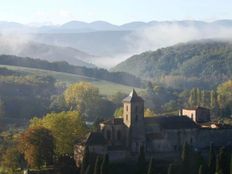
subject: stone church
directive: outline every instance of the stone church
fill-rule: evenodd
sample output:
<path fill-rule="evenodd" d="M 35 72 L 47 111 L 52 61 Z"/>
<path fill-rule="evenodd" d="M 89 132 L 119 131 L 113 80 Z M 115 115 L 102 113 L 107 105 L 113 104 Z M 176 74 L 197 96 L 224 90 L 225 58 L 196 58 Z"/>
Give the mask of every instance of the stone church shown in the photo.
<path fill-rule="evenodd" d="M 232 128 L 228 126 L 211 126 L 209 111 L 204 108 L 183 109 L 180 111 L 180 115 L 170 115 L 150 117 L 144 118 L 144 101 L 141 97 L 137 95 L 136 91 L 132 90 L 128 97 L 123 100 L 123 114 L 122 118 L 112 118 L 99 124 L 99 131 L 90 133 L 85 142 L 77 143 L 74 147 L 74 157 L 78 165 L 81 160 L 81 157 L 83 153 L 83 149 L 88 146 L 89 152 L 102 155 L 107 153 L 111 161 L 123 160 L 135 157 L 139 152 L 141 147 L 143 146 L 147 157 L 164 158 L 175 158 L 180 155 L 181 148 L 185 142 L 189 143 L 191 145 L 197 150 L 202 151 L 208 148 L 211 143 L 213 143 L 215 147 L 226 146 L 232 145 Z"/>

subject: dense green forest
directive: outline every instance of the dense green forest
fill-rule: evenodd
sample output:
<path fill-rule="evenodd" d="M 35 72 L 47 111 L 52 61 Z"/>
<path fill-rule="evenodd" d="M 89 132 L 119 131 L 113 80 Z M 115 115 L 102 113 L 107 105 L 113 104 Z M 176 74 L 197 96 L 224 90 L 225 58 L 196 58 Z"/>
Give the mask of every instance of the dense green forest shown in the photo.
<path fill-rule="evenodd" d="M 160 82 L 168 86 L 183 88 L 201 87 L 202 88 L 211 88 L 220 83 L 231 78 L 232 74 L 232 44 L 229 42 L 219 41 L 205 40 L 203 41 L 198 41 L 180 44 L 166 48 L 158 49 L 157 51 L 153 51 L 145 52 L 141 54 L 133 56 L 112 69 L 113 71 L 130 73 L 139 77 L 146 79 L 155 80 L 156 82 Z"/>
<path fill-rule="evenodd" d="M 130 85 L 136 87 L 141 87 L 142 83 L 140 79 L 130 74 L 122 72 L 108 72 L 108 71 L 104 69 L 94 68 L 90 68 L 75 66 L 71 65 L 66 62 L 52 62 L 52 63 L 47 61 L 38 59 L 24 58 L 15 56 L 5 55 L 1 55 L 0 58 L 0 64 L 5 65 L 11 65 L 25 67 L 36 68 L 40 69 L 49 70 L 60 72 L 64 72 L 74 74 L 90 77 L 95 78 L 100 80 L 104 80 L 113 82 L 126 85 Z"/>
<path fill-rule="evenodd" d="M 167 114 L 178 114 L 178 110 L 182 108 L 190 108 L 198 106 L 209 108 L 213 117 L 217 118 L 222 117 L 230 117 L 232 113 L 232 81 L 230 80 L 220 84 L 214 88 L 210 90 L 197 88 L 185 89 L 186 90 L 180 89 L 176 89 L 168 87 L 165 87 L 156 83 L 148 83 L 147 86 L 146 91 L 141 93 L 145 101 L 145 106 L 150 109 L 153 113 L 158 115 Z"/>
<path fill-rule="evenodd" d="M 1 73 L 0 78 L 0 115 L 1 119 L 12 118 L 19 119 L 23 119 L 30 118 L 34 114 L 40 116 L 44 115 L 48 110 L 48 106 L 50 102 L 50 96 L 58 94 L 58 89 L 55 84 L 55 79 L 47 76 L 34 76 L 25 74 L 21 74 L 15 71 L 12 71 L 2 68 L 0 70 Z"/>

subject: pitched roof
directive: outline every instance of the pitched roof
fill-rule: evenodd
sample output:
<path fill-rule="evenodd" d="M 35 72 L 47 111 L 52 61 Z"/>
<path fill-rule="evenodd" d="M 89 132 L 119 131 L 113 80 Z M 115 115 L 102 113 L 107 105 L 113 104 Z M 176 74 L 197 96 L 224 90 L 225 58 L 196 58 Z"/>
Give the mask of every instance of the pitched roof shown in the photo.
<path fill-rule="evenodd" d="M 158 116 L 156 117 L 149 117 L 144 119 L 146 125 L 159 124 L 161 128 L 166 129 L 191 129 L 198 128 L 198 125 L 194 122 L 188 117 L 184 116 Z"/>
<path fill-rule="evenodd" d="M 130 93 L 128 97 L 127 95 L 127 97 L 123 99 L 123 102 L 143 102 L 144 101 L 141 97 L 137 95 L 136 91 L 133 89 Z"/>
<path fill-rule="evenodd" d="M 119 125 L 123 124 L 123 118 L 112 118 L 110 119 L 109 119 L 103 122 L 105 124 L 107 124 L 110 125 L 108 124 L 113 125 Z"/>
<path fill-rule="evenodd" d="M 91 132 L 88 137 L 86 143 L 86 145 L 105 145 L 107 143 L 102 133 L 100 132 Z"/>

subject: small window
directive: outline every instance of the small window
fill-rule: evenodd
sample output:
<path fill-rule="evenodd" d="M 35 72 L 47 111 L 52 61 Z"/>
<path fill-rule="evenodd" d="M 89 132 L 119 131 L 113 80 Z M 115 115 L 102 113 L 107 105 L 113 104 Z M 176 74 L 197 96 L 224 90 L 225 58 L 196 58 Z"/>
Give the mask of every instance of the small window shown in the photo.
<path fill-rule="evenodd" d="M 128 105 L 126 105 L 126 111 L 128 111 Z"/>
<path fill-rule="evenodd" d="M 126 114 L 126 121 L 128 121 L 128 114 Z"/>

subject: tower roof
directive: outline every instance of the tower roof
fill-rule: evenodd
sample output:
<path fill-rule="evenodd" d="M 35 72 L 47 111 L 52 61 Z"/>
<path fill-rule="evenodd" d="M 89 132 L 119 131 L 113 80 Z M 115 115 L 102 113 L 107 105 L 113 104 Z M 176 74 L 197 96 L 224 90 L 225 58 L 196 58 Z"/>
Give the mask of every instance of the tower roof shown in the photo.
<path fill-rule="evenodd" d="M 143 102 L 144 100 L 139 96 L 137 94 L 134 88 L 130 93 L 128 97 L 127 95 L 127 97 L 123 99 L 123 102 Z"/>

